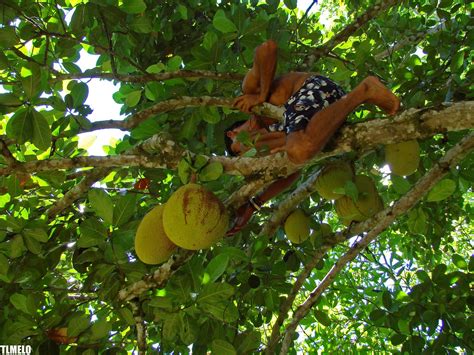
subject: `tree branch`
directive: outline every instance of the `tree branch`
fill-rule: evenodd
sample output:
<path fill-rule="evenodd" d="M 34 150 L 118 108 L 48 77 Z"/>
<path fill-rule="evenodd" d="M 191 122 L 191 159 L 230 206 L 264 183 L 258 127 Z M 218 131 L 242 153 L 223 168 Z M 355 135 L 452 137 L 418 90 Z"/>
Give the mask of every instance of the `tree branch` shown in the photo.
<path fill-rule="evenodd" d="M 350 250 L 343 255 L 334 265 L 319 284 L 296 310 L 290 323 L 286 328 L 281 351 L 280 354 L 286 354 L 292 341 L 292 335 L 300 321 L 304 318 L 322 294 L 334 280 L 343 268 L 349 263 L 379 235 L 384 230 L 390 226 L 397 217 L 404 214 L 410 209 L 414 207 L 433 187 L 444 176 L 449 172 L 449 169 L 459 163 L 470 151 L 474 149 L 474 132 L 465 137 L 444 155 L 413 187 L 407 194 L 394 203 L 392 207 L 387 208 L 365 222 L 360 223 L 349 229 L 348 235 L 356 235 L 365 230 L 369 230 L 362 239 L 351 246 Z"/>
<path fill-rule="evenodd" d="M 341 31 L 328 41 L 314 50 L 310 55 L 308 55 L 302 65 L 305 68 L 311 68 L 315 61 L 326 55 L 331 51 L 339 44 L 345 41 L 364 25 L 371 20 L 379 15 L 386 10 L 402 2 L 401 0 L 382 0 L 381 2 L 368 9 L 365 13 L 360 16 L 351 24 L 347 26 Z"/>

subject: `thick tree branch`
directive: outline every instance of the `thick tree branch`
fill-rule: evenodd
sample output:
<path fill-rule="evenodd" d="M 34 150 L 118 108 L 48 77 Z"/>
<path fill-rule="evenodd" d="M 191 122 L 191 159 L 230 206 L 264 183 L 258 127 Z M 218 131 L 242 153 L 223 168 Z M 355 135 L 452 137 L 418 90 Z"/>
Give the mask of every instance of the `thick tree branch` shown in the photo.
<path fill-rule="evenodd" d="M 129 301 L 137 297 L 147 290 L 157 288 L 163 288 L 166 284 L 169 278 L 194 255 L 194 251 L 179 249 L 178 253 L 173 254 L 167 262 L 162 265 L 151 274 L 146 276 L 141 280 L 130 285 L 118 292 L 118 300 L 121 302 Z"/>
<path fill-rule="evenodd" d="M 303 68 L 311 68 L 315 61 L 326 55 L 331 51 L 339 44 L 345 41 L 364 25 L 371 20 L 379 15 L 386 10 L 402 2 L 401 0 L 382 0 L 381 2 L 373 6 L 360 16 L 351 24 L 347 26 L 341 31 L 328 41 L 314 50 L 306 59 L 303 64 Z"/>
<path fill-rule="evenodd" d="M 292 320 L 286 328 L 281 350 L 281 354 L 286 354 L 292 341 L 292 335 L 300 321 L 304 318 L 321 295 L 334 280 L 343 268 L 349 263 L 379 235 L 383 231 L 390 226 L 397 217 L 404 214 L 410 209 L 414 207 L 433 187 L 444 176 L 449 172 L 449 169 L 459 163 L 468 153 L 474 149 L 474 132 L 464 138 L 446 153 L 413 187 L 407 194 L 394 203 L 392 207 L 387 208 L 365 222 L 360 223 L 349 229 L 347 235 L 356 235 L 365 230 L 368 231 L 360 241 L 354 243 L 349 250 L 340 258 L 326 275 L 316 288 L 312 291 L 303 304 L 300 305 L 295 312 Z"/>

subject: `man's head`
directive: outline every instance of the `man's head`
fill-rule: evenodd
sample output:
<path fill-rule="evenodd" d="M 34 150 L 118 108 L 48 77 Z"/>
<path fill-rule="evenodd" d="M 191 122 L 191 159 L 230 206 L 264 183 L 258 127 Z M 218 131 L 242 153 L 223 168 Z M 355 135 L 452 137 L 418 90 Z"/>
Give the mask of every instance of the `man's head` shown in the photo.
<path fill-rule="evenodd" d="M 238 133 L 245 131 L 249 132 L 260 128 L 259 120 L 257 116 L 251 116 L 251 118 L 247 120 L 238 121 L 233 124 L 224 131 L 224 137 L 226 148 L 226 150 L 230 156 L 237 156 L 241 153 L 240 144 L 237 140 Z"/>

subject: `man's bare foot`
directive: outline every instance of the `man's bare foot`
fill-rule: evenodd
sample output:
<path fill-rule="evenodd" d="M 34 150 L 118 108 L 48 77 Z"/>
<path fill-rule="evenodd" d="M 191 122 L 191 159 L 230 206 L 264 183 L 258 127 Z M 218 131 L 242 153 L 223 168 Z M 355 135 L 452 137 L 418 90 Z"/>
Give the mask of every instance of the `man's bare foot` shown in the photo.
<path fill-rule="evenodd" d="M 373 104 L 380 108 L 388 114 L 393 115 L 397 112 L 400 106 L 400 100 L 384 85 L 380 81 L 377 77 L 373 76 L 369 76 L 363 80 L 362 84 L 365 84 L 367 90 L 367 94 L 369 98 L 365 102 Z"/>

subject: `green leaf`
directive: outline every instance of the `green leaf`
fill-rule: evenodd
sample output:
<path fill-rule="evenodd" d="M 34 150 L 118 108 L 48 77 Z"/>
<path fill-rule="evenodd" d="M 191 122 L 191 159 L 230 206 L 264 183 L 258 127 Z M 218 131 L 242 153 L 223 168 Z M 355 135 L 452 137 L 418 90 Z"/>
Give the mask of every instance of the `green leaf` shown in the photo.
<path fill-rule="evenodd" d="M 27 67 L 22 67 L 22 74 L 21 80 L 22 86 L 26 95 L 29 99 L 33 99 L 40 94 L 41 74 L 39 66 L 35 64 L 31 64 Z"/>
<path fill-rule="evenodd" d="M 463 65 L 464 61 L 464 53 L 463 51 L 459 51 L 452 57 L 451 64 L 451 72 L 454 73 L 460 69 Z"/>
<path fill-rule="evenodd" d="M 141 90 L 137 90 L 129 93 L 125 96 L 125 102 L 128 107 L 134 107 L 139 103 L 141 96 Z"/>
<path fill-rule="evenodd" d="M 183 184 L 187 184 L 189 181 L 189 180 L 191 173 L 191 166 L 187 160 L 188 159 L 182 158 L 178 164 L 178 177 L 179 175 L 181 181 Z"/>
<path fill-rule="evenodd" d="M 241 333 L 237 335 L 234 341 L 234 345 L 237 346 L 237 354 L 246 354 L 254 350 L 258 349 L 261 343 L 261 334 L 257 331 L 248 331 L 250 332 Z"/>
<path fill-rule="evenodd" d="M 7 124 L 6 130 L 9 137 L 15 139 L 20 145 L 31 139 L 33 135 L 33 119 L 31 114 L 28 110 L 24 108 L 20 108 L 10 119 Z"/>
<path fill-rule="evenodd" d="M 234 289 L 232 285 L 225 283 L 212 283 L 205 286 L 203 290 L 200 294 L 198 298 L 198 303 L 202 304 L 211 303 L 222 301 L 229 299 L 234 293 Z"/>
<path fill-rule="evenodd" d="M 223 173 L 224 169 L 223 170 L 223 165 L 219 162 L 211 162 L 211 163 L 207 165 L 200 171 L 199 175 L 199 179 L 204 182 L 217 180 Z"/>
<path fill-rule="evenodd" d="M 211 124 L 215 124 L 221 121 L 221 117 L 217 108 L 215 107 L 202 107 L 200 108 L 201 118 L 206 122 Z"/>
<path fill-rule="evenodd" d="M 136 210 L 136 203 L 137 195 L 133 194 L 127 194 L 127 195 L 120 197 L 113 211 L 113 224 L 116 226 L 120 226 L 129 221 L 129 220 L 134 214 Z"/>
<path fill-rule="evenodd" d="M 51 129 L 47 121 L 41 113 L 33 109 L 31 111 L 32 116 L 33 134 L 32 143 L 41 150 L 47 150 L 51 146 L 52 138 Z"/>
<path fill-rule="evenodd" d="M 224 273 L 227 268 L 229 262 L 229 258 L 227 255 L 223 254 L 219 254 L 211 260 L 207 267 L 206 267 L 205 271 L 209 276 L 209 282 L 213 283 L 214 282 Z"/>
<path fill-rule="evenodd" d="M 394 174 L 392 174 L 391 177 L 392 185 L 394 189 L 399 195 L 403 195 L 407 193 L 410 189 L 411 188 L 411 184 L 404 178 Z"/>
<path fill-rule="evenodd" d="M 437 202 L 445 199 L 449 197 L 454 193 L 456 189 L 456 182 L 450 179 L 444 179 L 440 181 L 429 191 L 429 192 L 427 196 L 427 201 L 430 202 Z"/>
<path fill-rule="evenodd" d="M 36 228 L 32 229 L 24 229 L 22 232 L 23 235 L 34 239 L 42 243 L 44 243 L 48 241 L 48 236 L 47 232 L 43 229 L 39 228 Z"/>
<path fill-rule="evenodd" d="M 233 345 L 226 341 L 221 339 L 215 339 L 211 344 L 211 348 L 212 354 L 219 355 L 232 355 L 237 354 L 236 350 Z"/>
<path fill-rule="evenodd" d="M 142 0 L 122 0 L 122 4 L 119 6 L 121 10 L 129 14 L 139 14 L 145 12 L 146 8 L 147 8 L 146 3 Z"/>
<path fill-rule="evenodd" d="M 98 245 L 105 241 L 107 237 L 107 230 L 100 221 L 94 218 L 88 218 L 79 226 L 80 235 L 79 239 L 77 243 L 78 247 L 85 248 Z"/>
<path fill-rule="evenodd" d="M 22 294 L 18 293 L 15 293 L 10 296 L 10 301 L 16 309 L 21 311 L 27 314 L 34 315 L 36 312 L 36 306 L 35 304 L 33 295 L 30 295 L 26 296 Z"/>
<path fill-rule="evenodd" d="M 203 155 L 197 155 L 194 160 L 194 162 L 193 167 L 197 170 L 198 170 L 205 166 L 207 163 L 209 159 L 207 156 Z"/>
<path fill-rule="evenodd" d="M 20 106 L 22 103 L 22 101 L 12 93 L 3 93 L 5 94 L 0 94 L 0 105 L 9 106 Z"/>
<path fill-rule="evenodd" d="M 184 344 L 189 345 L 195 342 L 197 338 L 198 326 L 196 322 L 189 316 L 186 313 L 182 312 L 180 313 L 179 332 L 180 338 Z"/>
<path fill-rule="evenodd" d="M 19 39 L 16 34 L 15 29 L 15 28 L 10 26 L 6 26 L 1 28 L 0 29 L 0 47 L 7 48 L 12 47 L 18 43 Z"/>
<path fill-rule="evenodd" d="M 164 321 L 163 330 L 163 340 L 170 343 L 174 340 L 178 333 L 177 330 L 179 329 L 180 323 L 180 318 L 178 314 L 174 313 Z"/>
<path fill-rule="evenodd" d="M 112 224 L 113 220 L 113 204 L 112 200 L 108 194 L 102 189 L 91 189 L 88 193 L 88 198 L 92 208 L 97 215 L 101 218 L 108 224 Z"/>
<path fill-rule="evenodd" d="M 73 99 L 73 108 L 77 108 L 84 104 L 88 96 L 89 92 L 89 90 L 88 85 L 82 82 L 78 82 L 80 83 L 75 83 L 72 88 L 70 93 Z"/>
<path fill-rule="evenodd" d="M 148 17 L 144 15 L 134 19 L 130 25 L 130 30 L 131 28 L 134 32 L 147 34 L 153 31 L 152 23 L 149 17 Z"/>
<path fill-rule="evenodd" d="M 188 12 L 186 7 L 182 5 L 178 5 L 177 10 L 180 13 L 181 19 L 186 20 L 188 19 Z"/>
<path fill-rule="evenodd" d="M 315 310 L 314 313 L 315 318 L 317 319 L 319 323 L 325 326 L 330 326 L 331 324 L 332 323 L 330 318 L 326 312 L 319 310 Z"/>
<path fill-rule="evenodd" d="M 90 324 L 90 320 L 88 315 L 84 314 L 79 314 L 72 317 L 68 323 L 68 327 L 67 333 L 69 337 L 74 337 L 79 335 L 84 331 L 89 328 Z"/>
<path fill-rule="evenodd" d="M 466 261 L 462 256 L 458 254 L 455 254 L 452 256 L 452 260 L 455 265 L 459 268 L 465 270 L 469 269 L 468 268 L 468 264 Z"/>
<path fill-rule="evenodd" d="M 415 208 L 417 209 L 412 209 L 408 214 L 408 222 L 407 220 L 409 230 L 411 233 L 420 234 L 425 234 L 427 230 L 427 226 L 426 215 L 421 208 Z"/>
<path fill-rule="evenodd" d="M 297 0 L 284 0 L 284 2 L 285 6 L 289 8 L 291 10 L 295 9 L 297 6 Z"/>
<path fill-rule="evenodd" d="M 173 56 L 167 63 L 167 67 L 168 71 L 176 71 L 180 69 L 183 62 L 182 58 L 180 56 L 176 55 L 177 56 Z"/>
<path fill-rule="evenodd" d="M 211 315 L 216 319 L 228 323 L 233 323 L 238 319 L 239 315 L 237 307 L 233 303 L 229 302 L 219 302 L 217 303 L 208 303 L 204 306 L 202 306 L 202 310 L 207 313 Z"/>
<path fill-rule="evenodd" d="M 108 337 L 111 330 L 112 330 L 112 326 L 110 322 L 109 321 L 105 319 L 101 319 L 92 324 L 91 328 L 92 338 L 93 339 L 99 339 L 103 338 Z"/>
<path fill-rule="evenodd" d="M 8 273 L 9 267 L 9 259 L 5 257 L 1 252 L 0 255 L 0 275 L 4 276 L 5 275 Z"/>
<path fill-rule="evenodd" d="M 227 18 L 224 11 L 222 10 L 218 10 L 214 16 L 213 21 L 213 26 L 218 30 L 221 32 L 226 33 L 235 32 L 238 30 L 237 29 L 233 22 Z"/>
<path fill-rule="evenodd" d="M 399 334 L 395 334 L 390 338 L 392 345 L 397 346 L 401 344 L 405 341 L 407 337 L 405 335 Z"/>

